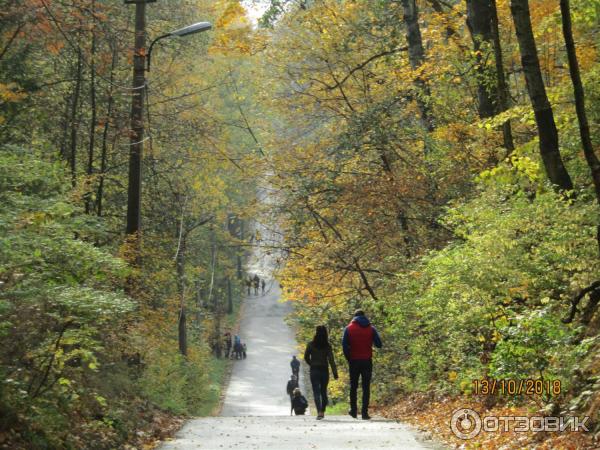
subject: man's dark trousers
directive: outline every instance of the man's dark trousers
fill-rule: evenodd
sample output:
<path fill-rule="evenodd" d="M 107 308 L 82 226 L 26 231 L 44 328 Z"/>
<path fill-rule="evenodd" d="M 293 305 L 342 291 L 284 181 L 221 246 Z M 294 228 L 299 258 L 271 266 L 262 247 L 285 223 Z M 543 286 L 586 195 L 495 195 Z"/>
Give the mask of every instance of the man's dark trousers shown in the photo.
<path fill-rule="evenodd" d="M 350 376 L 350 409 L 352 413 L 357 414 L 357 393 L 359 377 L 361 378 L 362 390 L 362 396 L 361 415 L 368 415 L 368 410 L 370 398 L 370 384 L 372 376 L 372 359 L 365 360 L 349 360 Z"/>

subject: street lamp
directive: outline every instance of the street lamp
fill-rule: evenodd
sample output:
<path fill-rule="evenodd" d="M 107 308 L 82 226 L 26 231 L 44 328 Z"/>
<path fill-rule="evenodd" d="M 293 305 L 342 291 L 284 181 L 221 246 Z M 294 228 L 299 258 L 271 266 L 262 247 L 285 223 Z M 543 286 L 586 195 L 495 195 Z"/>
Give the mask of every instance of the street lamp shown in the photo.
<path fill-rule="evenodd" d="M 147 55 L 147 66 L 146 70 L 150 72 L 151 56 L 154 44 L 160 40 L 170 37 L 174 36 L 178 37 L 182 37 L 201 32 L 210 30 L 212 25 L 208 22 L 199 22 L 180 29 L 167 33 L 156 38 L 151 42 Z"/>
<path fill-rule="evenodd" d="M 135 245 L 133 263 L 139 266 L 140 260 L 141 203 L 142 173 L 142 163 L 144 135 L 144 97 L 147 89 L 145 74 L 150 68 L 150 58 L 153 45 L 161 39 L 173 36 L 182 37 L 212 29 L 209 22 L 199 22 L 160 36 L 151 43 L 147 55 L 145 51 L 146 37 L 146 3 L 154 0 L 127 0 L 126 3 L 136 3 L 134 62 L 133 60 L 133 80 L 131 114 L 131 122 L 128 183 L 128 194 L 126 232 Z"/>

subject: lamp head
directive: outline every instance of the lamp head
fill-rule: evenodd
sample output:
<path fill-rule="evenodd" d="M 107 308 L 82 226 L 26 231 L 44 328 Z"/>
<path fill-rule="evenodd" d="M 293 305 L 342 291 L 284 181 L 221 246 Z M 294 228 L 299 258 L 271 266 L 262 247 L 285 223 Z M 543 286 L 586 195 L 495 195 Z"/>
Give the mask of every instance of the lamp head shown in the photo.
<path fill-rule="evenodd" d="M 212 27 L 209 22 L 200 22 L 193 24 L 177 30 L 168 33 L 172 36 L 176 36 L 181 37 L 201 32 L 210 30 Z"/>

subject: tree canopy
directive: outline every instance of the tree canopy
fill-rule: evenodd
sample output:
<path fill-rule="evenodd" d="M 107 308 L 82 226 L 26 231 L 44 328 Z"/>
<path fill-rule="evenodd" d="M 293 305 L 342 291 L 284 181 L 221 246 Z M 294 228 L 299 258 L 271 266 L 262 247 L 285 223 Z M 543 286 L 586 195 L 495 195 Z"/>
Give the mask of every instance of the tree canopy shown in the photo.
<path fill-rule="evenodd" d="M 364 308 L 384 339 L 374 393 L 381 404 L 424 392 L 436 397 L 473 395 L 473 379 L 539 379 L 560 381 L 560 392 L 484 399 L 489 403 L 552 405 L 554 411 L 586 413 L 598 424 L 598 336 L 600 293 L 600 161 L 599 9 L 596 0 L 308 0 L 264 1 L 265 13 L 257 24 L 248 19 L 246 3 L 236 0 L 159 0 L 145 5 L 144 43 L 133 15 L 139 4 L 101 0 L 5 0 L 0 3 L 0 217 L 0 444 L 15 448 L 83 448 L 94 440 L 100 449 L 141 444 L 154 436 L 148 424 L 163 414 L 205 414 L 217 403 L 226 363 L 220 361 L 223 331 L 234 324 L 247 275 L 243 268 L 251 246 L 259 245 L 283 253 L 276 275 L 294 309 L 292 316 L 302 342 L 321 324 L 327 325 L 339 357 L 341 333 L 356 308 Z M 126 234 L 127 207 L 132 193 L 131 147 L 141 148 L 141 228 L 134 240 Z M 155 38 L 201 20 L 212 23 L 212 32 L 159 40 L 153 48 L 151 71 L 141 69 L 142 86 L 133 83 L 133 61 L 147 63 L 148 47 Z M 347 373 L 332 385 L 335 400 L 346 398 Z M 275 230 L 273 243 L 255 231 L 258 221 Z M 134 143 L 138 126 L 143 126 L 143 141 Z M 271 192 L 268 203 L 257 193 L 262 189 Z"/>

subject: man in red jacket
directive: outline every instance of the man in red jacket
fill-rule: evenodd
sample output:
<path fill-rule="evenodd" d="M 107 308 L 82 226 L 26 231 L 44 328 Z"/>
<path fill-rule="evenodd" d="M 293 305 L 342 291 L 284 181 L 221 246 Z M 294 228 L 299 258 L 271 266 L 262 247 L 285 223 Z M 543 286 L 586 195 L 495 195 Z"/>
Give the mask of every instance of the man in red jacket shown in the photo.
<path fill-rule="evenodd" d="M 356 419 L 357 415 L 357 393 L 359 376 L 361 378 L 362 390 L 362 403 L 361 414 L 363 420 L 369 420 L 370 418 L 368 411 L 370 396 L 370 385 L 372 374 L 372 348 L 374 344 L 378 348 L 382 348 L 382 343 L 376 329 L 372 325 L 361 309 L 355 311 L 354 316 L 349 325 L 345 328 L 342 342 L 344 354 L 349 363 L 350 375 L 350 409 L 349 414 Z"/>

